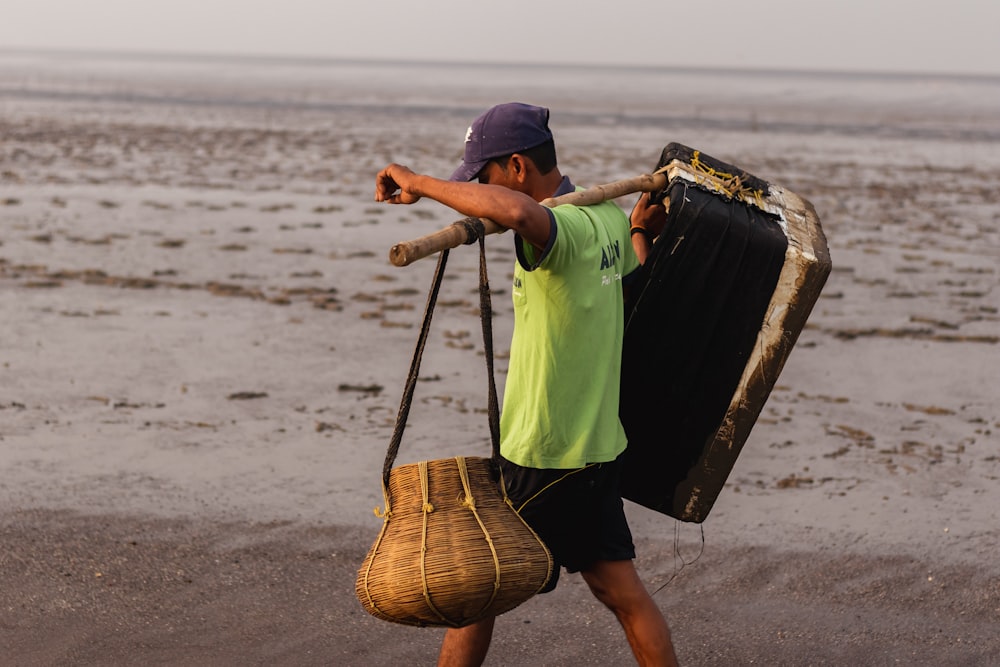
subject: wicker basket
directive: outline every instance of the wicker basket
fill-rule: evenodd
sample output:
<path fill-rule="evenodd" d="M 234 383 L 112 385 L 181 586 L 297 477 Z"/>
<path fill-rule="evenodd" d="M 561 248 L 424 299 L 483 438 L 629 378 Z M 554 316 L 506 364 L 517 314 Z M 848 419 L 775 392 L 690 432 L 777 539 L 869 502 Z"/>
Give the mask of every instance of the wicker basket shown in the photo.
<path fill-rule="evenodd" d="M 509 611 L 545 588 L 554 565 L 548 549 L 508 502 L 497 463 L 500 458 L 498 398 L 494 381 L 490 297 L 481 222 L 469 220 L 478 224 L 480 253 L 480 305 L 488 383 L 488 414 L 493 454 L 492 458 L 458 457 L 393 467 L 402 440 L 433 311 L 448 255 L 447 249 L 440 254 L 420 333 L 383 468 L 382 485 L 385 503 L 382 529 L 358 572 L 355 592 L 364 609 L 380 619 L 409 625 L 459 627 Z"/>
<path fill-rule="evenodd" d="M 549 579 L 553 563 L 546 546 L 507 502 L 491 472 L 492 460 L 478 457 L 459 457 L 399 466 L 391 470 L 382 529 L 358 573 L 355 592 L 364 609 L 380 619 L 409 625 L 459 627 L 511 610 L 541 590 Z"/>

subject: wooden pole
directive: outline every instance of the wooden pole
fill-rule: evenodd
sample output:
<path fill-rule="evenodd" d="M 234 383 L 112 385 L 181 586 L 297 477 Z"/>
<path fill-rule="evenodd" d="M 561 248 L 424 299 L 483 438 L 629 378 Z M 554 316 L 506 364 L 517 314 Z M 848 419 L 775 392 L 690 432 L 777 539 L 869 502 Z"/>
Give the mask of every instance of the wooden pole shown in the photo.
<path fill-rule="evenodd" d="M 394 266 L 402 267 L 440 251 L 476 241 L 475 236 L 470 236 L 468 229 L 468 219 L 464 219 L 423 237 L 395 244 L 389 251 L 389 260 Z M 591 205 L 637 192 L 654 192 L 666 188 L 667 176 L 663 173 L 639 175 L 631 178 L 593 187 L 542 201 L 541 204 L 551 208 L 559 205 L 568 204 L 583 206 Z M 486 235 L 507 231 L 504 227 L 488 219 L 480 219 Z"/>

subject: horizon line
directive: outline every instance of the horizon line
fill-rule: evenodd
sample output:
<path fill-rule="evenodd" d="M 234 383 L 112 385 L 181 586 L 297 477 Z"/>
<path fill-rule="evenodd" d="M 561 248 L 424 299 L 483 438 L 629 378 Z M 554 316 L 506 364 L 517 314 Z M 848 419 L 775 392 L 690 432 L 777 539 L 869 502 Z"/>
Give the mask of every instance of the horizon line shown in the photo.
<path fill-rule="evenodd" d="M 985 80 L 1000 80 L 1000 73 L 908 70 L 807 68 L 769 66 L 626 63 L 598 63 L 543 61 L 463 61 L 432 58 L 421 59 L 386 57 L 304 54 L 186 51 L 68 47 L 0 46 L 0 54 L 83 56 L 99 59 L 137 58 L 166 61 L 226 61 L 236 63 L 265 62 L 283 62 L 307 65 L 342 63 L 377 66 L 394 65 L 406 67 L 437 66 L 460 67 L 489 67 L 579 69 L 628 69 L 671 70 L 684 73 L 743 73 L 760 75 L 811 76 L 834 77 L 855 76 L 869 78 L 908 78 L 915 79 L 938 78 Z"/>

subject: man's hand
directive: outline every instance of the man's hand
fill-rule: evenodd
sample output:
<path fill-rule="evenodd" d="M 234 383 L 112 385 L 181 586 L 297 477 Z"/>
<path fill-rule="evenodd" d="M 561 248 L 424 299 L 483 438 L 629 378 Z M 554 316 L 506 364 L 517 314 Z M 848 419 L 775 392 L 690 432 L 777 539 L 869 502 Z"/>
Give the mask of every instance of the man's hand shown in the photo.
<path fill-rule="evenodd" d="M 375 201 L 393 204 L 412 204 L 422 198 L 412 191 L 417 175 L 407 167 L 397 164 L 390 164 L 378 173 L 376 181 Z"/>
<path fill-rule="evenodd" d="M 632 227 L 640 227 L 647 230 L 651 240 L 660 235 L 666 223 L 667 215 L 665 207 L 660 203 L 650 203 L 650 193 L 643 193 L 630 214 L 630 223 Z"/>

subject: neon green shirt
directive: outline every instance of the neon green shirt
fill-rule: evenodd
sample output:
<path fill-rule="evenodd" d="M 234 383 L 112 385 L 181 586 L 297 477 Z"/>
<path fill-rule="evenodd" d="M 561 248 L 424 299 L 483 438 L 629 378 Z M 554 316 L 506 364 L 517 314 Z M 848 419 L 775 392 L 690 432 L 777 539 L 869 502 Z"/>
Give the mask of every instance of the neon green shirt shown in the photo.
<path fill-rule="evenodd" d="M 554 235 L 547 250 L 533 267 L 537 250 L 518 237 L 518 257 L 513 284 L 515 320 L 501 419 L 501 453 L 507 459 L 524 467 L 569 469 L 616 459 L 628 443 L 618 415 L 624 313 L 622 279 L 639 265 L 630 241 L 628 219 L 618 205 L 610 201 L 587 207 L 565 205 L 551 209 L 555 220 Z"/>

